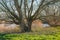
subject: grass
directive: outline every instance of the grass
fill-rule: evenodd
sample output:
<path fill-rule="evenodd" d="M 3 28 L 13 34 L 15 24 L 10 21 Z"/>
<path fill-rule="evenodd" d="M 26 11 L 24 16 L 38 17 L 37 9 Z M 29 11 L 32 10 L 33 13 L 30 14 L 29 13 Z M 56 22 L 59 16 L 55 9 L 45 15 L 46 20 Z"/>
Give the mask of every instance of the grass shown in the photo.
<path fill-rule="evenodd" d="M 16 34 L 18 33 L 12 34 L 6 34 L 2 35 L 4 34 L 0 35 L 0 40 L 60 40 L 60 27 L 51 27 L 49 28 L 41 28 L 39 32 L 38 31 L 36 32 L 24 33 L 19 34 L 21 33 Z"/>

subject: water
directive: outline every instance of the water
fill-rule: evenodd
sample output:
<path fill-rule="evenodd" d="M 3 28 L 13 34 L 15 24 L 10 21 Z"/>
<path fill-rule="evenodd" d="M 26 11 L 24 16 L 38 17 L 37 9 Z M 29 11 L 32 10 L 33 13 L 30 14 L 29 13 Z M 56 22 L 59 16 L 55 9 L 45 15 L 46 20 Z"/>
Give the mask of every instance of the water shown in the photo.
<path fill-rule="evenodd" d="M 48 24 L 43 24 L 43 27 L 50 27 L 50 25 Z"/>

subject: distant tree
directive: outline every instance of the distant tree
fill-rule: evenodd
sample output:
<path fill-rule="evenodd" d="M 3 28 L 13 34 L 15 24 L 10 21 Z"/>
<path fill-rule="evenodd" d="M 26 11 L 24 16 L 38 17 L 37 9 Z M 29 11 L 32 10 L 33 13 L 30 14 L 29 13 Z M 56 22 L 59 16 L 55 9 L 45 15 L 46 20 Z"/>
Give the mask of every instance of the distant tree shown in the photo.
<path fill-rule="evenodd" d="M 31 31 L 31 25 L 33 21 L 36 20 L 40 18 L 40 14 L 42 10 L 44 10 L 46 6 L 53 4 L 57 2 L 60 1 L 60 0 L 0 0 L 0 9 L 8 14 L 7 15 L 10 15 L 8 16 L 10 18 L 13 20 L 14 23 L 19 24 L 21 28 L 22 32 L 30 32 Z M 36 6 L 35 5 L 36 4 Z M 37 7 L 37 8 L 36 8 Z"/>
<path fill-rule="evenodd" d="M 59 6 L 53 5 L 49 5 L 51 6 L 46 7 L 45 12 L 46 12 L 44 17 L 47 22 L 52 26 L 56 26 L 60 25 L 59 22 L 60 24 L 60 10 Z"/>

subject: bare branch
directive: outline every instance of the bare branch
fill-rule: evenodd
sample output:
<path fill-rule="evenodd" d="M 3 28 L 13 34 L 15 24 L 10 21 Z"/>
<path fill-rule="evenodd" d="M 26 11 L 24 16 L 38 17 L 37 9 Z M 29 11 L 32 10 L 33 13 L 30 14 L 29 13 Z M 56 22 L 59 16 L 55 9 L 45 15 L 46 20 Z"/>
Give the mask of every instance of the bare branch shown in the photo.
<path fill-rule="evenodd" d="M 28 18 L 31 17 L 32 12 L 33 10 L 33 6 L 34 0 L 32 0 L 31 4 L 31 8 L 30 6 L 28 13 Z"/>
<path fill-rule="evenodd" d="M 50 1 L 46 3 L 39 7 L 35 13 L 32 17 L 35 19 L 36 19 L 36 17 L 40 14 L 43 9 L 45 9 L 45 7 L 51 4 L 55 4 L 54 3 L 59 1 L 55 0 L 57 1 L 52 0 L 54 1 Z"/>

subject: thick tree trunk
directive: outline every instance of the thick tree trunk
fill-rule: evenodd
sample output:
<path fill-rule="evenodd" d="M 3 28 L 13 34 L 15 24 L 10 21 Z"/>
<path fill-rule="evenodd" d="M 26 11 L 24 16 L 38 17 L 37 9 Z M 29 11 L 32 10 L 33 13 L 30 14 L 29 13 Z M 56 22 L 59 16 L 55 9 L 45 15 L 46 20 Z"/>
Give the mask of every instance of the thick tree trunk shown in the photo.
<path fill-rule="evenodd" d="M 21 28 L 21 32 L 30 32 L 31 30 L 31 26 L 32 22 L 29 22 L 25 24 L 22 23 L 20 24 Z"/>
<path fill-rule="evenodd" d="M 30 32 L 31 30 L 31 23 L 27 23 L 29 24 L 27 25 L 25 30 L 26 32 Z"/>
<path fill-rule="evenodd" d="M 24 31 L 25 29 L 25 32 L 30 32 L 31 30 L 31 24 L 33 23 L 29 22 L 25 25 Z"/>

